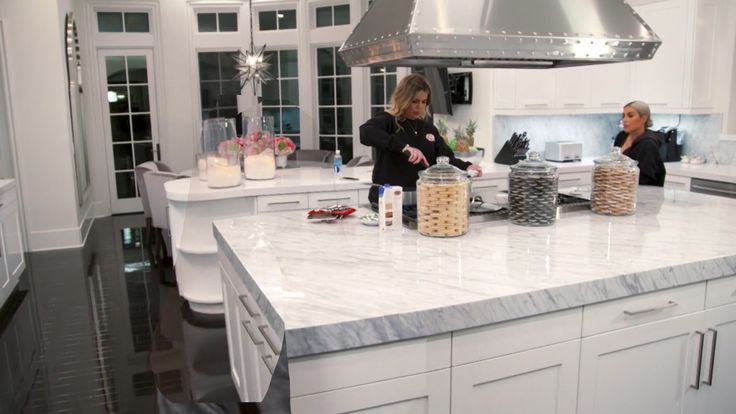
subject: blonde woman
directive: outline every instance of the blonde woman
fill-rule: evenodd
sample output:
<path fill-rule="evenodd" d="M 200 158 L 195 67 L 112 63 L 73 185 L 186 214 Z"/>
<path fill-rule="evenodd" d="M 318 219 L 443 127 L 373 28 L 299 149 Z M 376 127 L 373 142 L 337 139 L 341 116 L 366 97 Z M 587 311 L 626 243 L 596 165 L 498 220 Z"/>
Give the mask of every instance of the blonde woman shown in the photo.
<path fill-rule="evenodd" d="M 640 101 L 633 101 L 624 106 L 622 114 L 623 130 L 615 137 L 614 146 L 620 147 L 623 154 L 637 161 L 640 172 L 639 179 L 639 185 L 664 186 L 666 170 L 658 149 L 664 142 L 661 136 L 657 133 L 648 129 L 653 126 L 650 109 L 647 103 Z"/>
<path fill-rule="evenodd" d="M 446 144 L 435 127 L 427 121 L 427 107 L 431 104 L 432 94 L 430 86 L 425 78 L 417 73 L 402 78 L 392 95 L 390 108 L 386 111 L 378 114 L 360 127 L 360 140 L 362 144 L 376 148 L 377 152 L 372 178 L 373 183 L 397 185 L 410 190 L 415 189 L 418 172 L 436 163 L 437 156 L 446 156 L 450 158 L 450 163 L 462 170 L 474 171 L 479 176 L 482 172 L 480 166 L 455 158 L 453 152 Z M 374 185 L 368 195 L 371 202 L 377 202 L 377 190 Z"/>

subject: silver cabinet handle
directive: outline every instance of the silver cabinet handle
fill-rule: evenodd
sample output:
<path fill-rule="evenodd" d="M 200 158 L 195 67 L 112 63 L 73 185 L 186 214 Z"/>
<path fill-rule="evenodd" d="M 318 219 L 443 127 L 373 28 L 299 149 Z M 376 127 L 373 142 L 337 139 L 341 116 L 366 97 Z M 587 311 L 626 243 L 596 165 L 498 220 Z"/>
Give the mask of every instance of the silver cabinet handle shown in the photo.
<path fill-rule="evenodd" d="M 712 386 L 713 378 L 714 364 L 716 348 L 717 338 L 718 331 L 714 329 L 710 328 L 707 330 L 713 332 L 713 336 L 710 353 L 711 353 L 709 367 L 709 371 L 708 380 L 701 383 L 709 386 Z"/>
<path fill-rule="evenodd" d="M 349 196 L 345 197 L 338 197 L 340 198 L 334 197 L 322 199 L 318 199 L 317 202 L 321 203 L 322 202 L 330 201 L 347 200 L 349 201 L 353 198 Z"/>
<path fill-rule="evenodd" d="M 646 313 L 654 312 L 663 310 L 671 307 L 678 306 L 677 302 L 672 301 L 668 301 L 666 304 L 659 306 L 634 311 L 624 310 L 624 314 L 628 316 L 635 316 L 640 315 Z"/>
<path fill-rule="evenodd" d="M 524 106 L 530 108 L 542 108 L 547 107 L 550 105 L 546 103 L 525 103 Z"/>
<path fill-rule="evenodd" d="M 251 332 L 247 326 L 249 325 L 250 321 L 242 321 L 241 324 L 247 333 L 254 345 L 258 346 L 263 345 L 263 341 L 256 339 L 253 333 L 251 333 Z"/>
<path fill-rule="evenodd" d="M 696 381 L 694 385 L 690 383 L 690 388 L 693 388 L 699 391 L 700 387 L 700 380 L 702 365 L 702 356 L 703 350 L 705 333 L 698 331 L 694 333 L 700 337 L 699 341 L 699 345 L 698 360 L 696 374 Z"/>
<path fill-rule="evenodd" d="M 279 354 L 279 349 L 278 351 L 277 346 L 273 341 L 268 333 L 269 327 L 268 325 L 259 325 L 258 327 L 262 335 L 271 349 L 274 354 Z"/>
<path fill-rule="evenodd" d="M 242 304 L 251 318 L 260 317 L 260 312 L 254 311 L 250 308 L 245 299 L 248 295 L 238 295 L 239 299 Z"/>
<path fill-rule="evenodd" d="M 736 191 L 726 190 L 728 189 L 716 188 L 708 187 L 695 184 L 691 184 L 691 189 L 695 189 L 708 191 L 716 193 L 719 193 L 732 195 L 736 195 Z"/>
<path fill-rule="evenodd" d="M 270 206 L 273 205 L 285 205 L 296 204 L 300 204 L 300 202 L 299 200 L 296 200 L 292 201 L 284 201 L 274 202 L 270 202 L 266 203 Z"/>
<path fill-rule="evenodd" d="M 271 374 L 273 374 L 275 369 L 275 364 L 273 361 L 273 356 L 269 355 L 264 355 L 266 356 L 262 356 L 262 359 L 267 368 Z"/>

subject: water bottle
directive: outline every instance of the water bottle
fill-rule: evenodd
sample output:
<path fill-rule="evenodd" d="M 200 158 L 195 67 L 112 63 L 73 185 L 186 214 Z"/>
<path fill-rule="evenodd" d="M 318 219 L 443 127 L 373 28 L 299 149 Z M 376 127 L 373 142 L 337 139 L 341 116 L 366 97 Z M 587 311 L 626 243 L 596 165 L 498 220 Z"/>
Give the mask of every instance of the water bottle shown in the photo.
<path fill-rule="evenodd" d="M 340 177 L 342 173 L 343 165 L 342 161 L 342 157 L 340 153 L 340 152 L 339 148 L 335 153 L 333 163 L 333 167 L 334 173 L 336 177 Z"/>

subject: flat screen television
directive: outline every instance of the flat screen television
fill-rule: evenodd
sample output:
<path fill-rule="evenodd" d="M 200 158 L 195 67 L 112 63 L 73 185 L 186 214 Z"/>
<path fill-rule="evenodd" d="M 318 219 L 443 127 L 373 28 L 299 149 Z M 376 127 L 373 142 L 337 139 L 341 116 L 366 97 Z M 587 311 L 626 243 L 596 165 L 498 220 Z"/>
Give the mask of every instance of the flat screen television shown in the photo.
<path fill-rule="evenodd" d="M 449 74 L 449 80 L 451 100 L 451 104 L 472 104 L 472 72 L 458 72 Z"/>
<path fill-rule="evenodd" d="M 429 81 L 432 92 L 432 103 L 430 106 L 430 112 L 433 114 L 442 114 L 453 115 L 448 72 L 447 68 L 441 67 L 416 67 L 411 70 L 422 75 Z"/>

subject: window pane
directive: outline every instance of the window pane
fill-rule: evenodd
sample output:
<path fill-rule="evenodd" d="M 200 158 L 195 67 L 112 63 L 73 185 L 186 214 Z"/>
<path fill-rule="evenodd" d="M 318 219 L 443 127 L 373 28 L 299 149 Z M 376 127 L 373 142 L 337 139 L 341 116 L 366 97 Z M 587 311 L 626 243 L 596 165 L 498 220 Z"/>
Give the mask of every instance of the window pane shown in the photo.
<path fill-rule="evenodd" d="M 200 80 L 215 80 L 219 79 L 219 70 L 218 57 L 219 53 L 215 52 L 202 52 L 198 54 L 199 66 L 199 76 Z"/>
<path fill-rule="evenodd" d="M 133 172 L 125 172 L 123 173 L 116 173 L 116 181 L 117 197 L 118 199 L 129 198 L 133 198 L 137 197 Z"/>
<path fill-rule="evenodd" d="M 296 29 L 296 11 L 293 9 L 289 10 L 279 10 L 279 21 L 278 25 L 280 30 L 291 29 Z"/>
<path fill-rule="evenodd" d="M 276 79 L 262 85 L 262 94 L 263 100 L 262 104 L 265 105 L 275 106 L 280 104 L 279 95 L 279 83 Z"/>
<path fill-rule="evenodd" d="M 138 86 L 130 85 L 130 112 L 150 112 L 148 89 L 147 85 Z"/>
<path fill-rule="evenodd" d="M 336 58 L 336 74 L 339 75 L 350 75 L 351 71 L 350 67 L 345 64 L 343 60 L 337 52 L 338 48 L 334 48 L 334 50 Z"/>
<path fill-rule="evenodd" d="M 343 108 L 337 108 L 337 135 L 352 135 L 352 108 L 347 107 L 347 108 L 341 107 Z"/>
<path fill-rule="evenodd" d="M 113 142 L 127 141 L 131 141 L 131 131 L 129 119 L 129 115 L 115 115 L 110 117 L 110 122 L 112 137 Z"/>
<path fill-rule="evenodd" d="M 217 100 L 220 93 L 220 89 L 219 82 L 215 81 L 208 82 L 200 82 L 201 104 L 203 109 L 210 108 L 214 108 L 217 104 Z"/>
<path fill-rule="evenodd" d="M 149 28 L 148 13 L 131 13 L 127 12 L 124 14 L 125 20 L 125 32 L 130 32 L 149 33 Z"/>
<path fill-rule="evenodd" d="M 385 89 L 384 80 L 385 80 L 384 76 L 371 76 L 370 80 L 371 88 L 371 105 L 384 105 L 384 97 Z"/>
<path fill-rule="evenodd" d="M 114 144 L 113 146 L 114 166 L 115 170 L 122 170 L 133 169 L 134 165 L 133 163 L 132 146 L 127 143 L 125 144 Z"/>
<path fill-rule="evenodd" d="M 326 137 L 320 136 L 319 141 L 319 149 L 333 151 L 336 149 L 336 139 L 333 137 Z"/>
<path fill-rule="evenodd" d="M 125 69 L 125 61 L 123 56 L 108 56 L 105 58 L 106 62 L 106 69 L 107 81 L 108 85 L 115 84 L 125 84 L 127 81 Z"/>
<path fill-rule="evenodd" d="M 371 68 L 370 66 L 370 73 L 373 74 L 383 73 L 385 68 L 385 67 L 372 66 Z"/>
<path fill-rule="evenodd" d="M 334 48 L 317 48 L 318 72 L 318 76 L 330 76 L 334 74 L 334 58 L 333 54 L 334 52 Z"/>
<path fill-rule="evenodd" d="M 281 105 L 299 105 L 298 80 L 295 79 L 291 80 L 281 80 Z"/>
<path fill-rule="evenodd" d="M 129 83 L 147 83 L 148 79 L 147 78 L 146 56 L 127 56 Z"/>
<path fill-rule="evenodd" d="M 397 82 L 397 76 L 395 75 L 390 75 L 386 76 L 386 96 L 387 104 L 389 103 L 394 90 L 395 90 Z"/>
<path fill-rule="evenodd" d="M 385 110 L 384 108 L 380 107 L 372 107 L 371 110 L 371 115 L 372 117 L 384 112 Z"/>
<path fill-rule="evenodd" d="M 385 72 L 388 73 L 396 73 L 397 67 L 395 66 L 386 66 L 385 69 L 386 69 Z"/>
<path fill-rule="evenodd" d="M 350 16 L 349 5 L 339 5 L 334 7 L 334 25 L 346 25 L 350 23 Z"/>
<path fill-rule="evenodd" d="M 230 107 L 226 108 L 219 108 L 218 112 L 219 116 L 219 117 L 230 118 L 234 118 L 236 117 L 238 112 L 236 107 Z"/>
<path fill-rule="evenodd" d="M 122 13 L 118 12 L 97 12 L 98 28 L 98 32 L 123 32 L 123 28 Z"/>
<path fill-rule="evenodd" d="M 147 140 L 152 140 L 151 125 L 151 120 L 149 114 L 139 114 L 130 116 L 132 117 L 133 136 L 134 140 L 138 141 Z M 136 165 L 141 164 L 137 160 Z"/>
<path fill-rule="evenodd" d="M 149 161 L 153 161 L 153 157 L 152 144 L 150 141 L 145 143 L 137 143 L 133 144 L 134 148 L 134 157 L 135 165 L 138 165 L 144 162 Z"/>
<path fill-rule="evenodd" d="M 111 114 L 118 113 L 128 113 L 128 104 L 127 87 L 108 87 L 108 94 L 109 110 Z"/>
<path fill-rule="evenodd" d="M 197 13 L 198 25 L 198 32 L 217 32 L 217 24 L 216 20 L 217 16 L 215 13 Z"/>
<path fill-rule="evenodd" d="M 264 60 L 271 65 L 268 70 L 271 75 L 275 78 L 279 78 L 279 68 L 278 51 L 265 51 L 264 54 Z"/>
<path fill-rule="evenodd" d="M 298 108 L 282 108 L 282 132 L 285 134 L 296 134 L 300 133 L 300 117 Z"/>
<path fill-rule="evenodd" d="M 219 32 L 237 32 L 238 30 L 237 13 L 218 13 L 219 25 Z"/>
<path fill-rule="evenodd" d="M 335 119 L 334 108 L 319 108 L 319 134 L 335 134 Z"/>
<path fill-rule="evenodd" d="M 263 116 L 269 116 L 273 117 L 274 121 L 274 128 L 276 132 L 276 133 L 280 134 L 281 132 L 281 121 L 280 112 L 279 108 L 263 108 Z"/>
<path fill-rule="evenodd" d="M 349 161 L 353 158 L 353 142 L 352 138 L 346 138 L 341 137 L 337 138 L 338 146 L 340 150 L 343 158 L 343 162 L 345 163 Z"/>
<path fill-rule="evenodd" d="M 319 92 L 318 105 L 334 105 L 334 78 L 328 78 L 326 79 L 318 79 L 318 88 Z"/>
<path fill-rule="evenodd" d="M 277 28 L 276 15 L 276 11 L 265 11 L 258 13 L 259 17 L 259 30 L 263 31 L 268 30 L 276 30 Z"/>
<path fill-rule="evenodd" d="M 316 8 L 316 27 L 323 27 L 332 26 L 332 6 L 326 7 L 320 7 Z"/>
<path fill-rule="evenodd" d="M 337 105 L 347 105 L 351 104 L 351 78 L 336 78 L 336 91 Z"/>
<path fill-rule="evenodd" d="M 238 80 L 234 80 L 232 81 L 228 80 L 221 83 L 221 94 L 224 95 L 232 96 L 231 103 L 225 104 L 221 103 L 220 106 L 236 106 L 236 100 L 235 95 L 240 95 L 241 93 L 240 88 L 240 84 Z"/>
<path fill-rule="evenodd" d="M 298 77 L 298 59 L 297 50 L 284 50 L 280 51 L 281 77 Z"/>
<path fill-rule="evenodd" d="M 220 69 L 221 73 L 220 75 L 220 79 L 227 80 L 231 80 L 236 76 L 237 72 L 235 68 L 235 61 L 233 57 L 234 53 L 232 52 L 219 52 Z"/>

